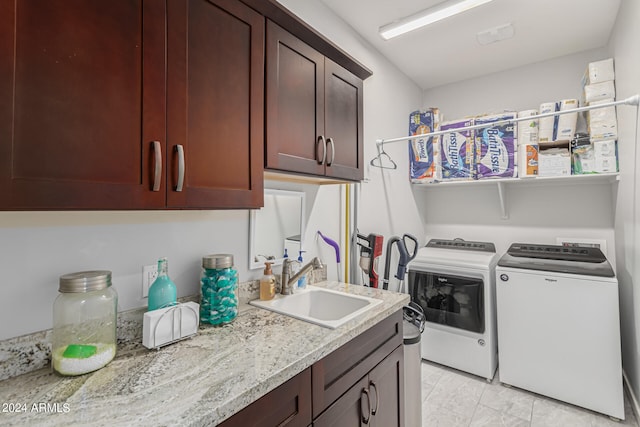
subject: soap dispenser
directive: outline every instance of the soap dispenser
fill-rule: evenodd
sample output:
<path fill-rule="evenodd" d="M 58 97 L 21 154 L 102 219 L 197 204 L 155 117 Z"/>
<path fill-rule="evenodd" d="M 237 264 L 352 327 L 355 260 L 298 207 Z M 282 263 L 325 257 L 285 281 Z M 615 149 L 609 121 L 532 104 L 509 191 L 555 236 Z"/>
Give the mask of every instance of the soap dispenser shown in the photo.
<path fill-rule="evenodd" d="M 176 286 L 172 280 L 168 277 L 168 263 L 167 258 L 163 257 L 158 260 L 158 276 L 149 289 L 148 298 L 148 311 L 149 311 L 172 306 L 177 304 L 177 291 Z"/>
<path fill-rule="evenodd" d="M 297 286 L 300 291 L 300 289 L 304 289 L 306 288 L 307 280 L 306 275 L 304 275 L 298 279 Z M 299 250 L 299 255 L 297 260 L 299 261 L 299 266 L 298 270 L 301 269 L 304 264 L 303 257 L 304 250 Z"/>
<path fill-rule="evenodd" d="M 275 294 L 275 277 L 271 269 L 272 262 L 265 262 L 265 267 L 264 271 L 263 276 L 260 281 L 260 300 L 270 300 L 274 298 Z"/>

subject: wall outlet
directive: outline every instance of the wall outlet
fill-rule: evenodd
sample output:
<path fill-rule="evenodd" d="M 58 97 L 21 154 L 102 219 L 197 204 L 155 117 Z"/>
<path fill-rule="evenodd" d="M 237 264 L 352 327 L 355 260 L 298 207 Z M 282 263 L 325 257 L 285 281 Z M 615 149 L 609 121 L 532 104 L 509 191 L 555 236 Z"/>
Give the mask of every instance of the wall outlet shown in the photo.
<path fill-rule="evenodd" d="M 158 275 L 157 266 L 156 264 L 150 265 L 143 266 L 142 271 L 142 297 L 147 299 L 148 295 L 149 288 L 156 279 Z"/>

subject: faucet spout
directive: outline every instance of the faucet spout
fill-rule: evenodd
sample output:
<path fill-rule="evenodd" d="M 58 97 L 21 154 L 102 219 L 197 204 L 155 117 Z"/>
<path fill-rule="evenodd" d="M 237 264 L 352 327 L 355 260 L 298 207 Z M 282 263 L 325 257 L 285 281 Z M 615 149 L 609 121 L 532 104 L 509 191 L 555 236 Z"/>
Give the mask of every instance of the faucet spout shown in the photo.
<path fill-rule="evenodd" d="M 310 262 L 301 267 L 301 269 L 295 274 L 291 277 L 291 264 L 296 261 L 289 260 L 288 258 L 284 260 L 282 268 L 281 283 L 282 285 L 281 294 L 286 295 L 292 294 L 292 285 L 298 281 L 302 276 L 308 273 L 313 269 L 322 269 L 322 263 L 318 257 L 314 257 Z"/>

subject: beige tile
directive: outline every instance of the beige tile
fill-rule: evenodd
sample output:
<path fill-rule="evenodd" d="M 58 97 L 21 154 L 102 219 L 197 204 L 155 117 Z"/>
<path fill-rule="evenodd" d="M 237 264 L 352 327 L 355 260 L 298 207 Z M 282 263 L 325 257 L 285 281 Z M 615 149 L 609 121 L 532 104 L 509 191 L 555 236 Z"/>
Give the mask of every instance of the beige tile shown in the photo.
<path fill-rule="evenodd" d="M 422 404 L 422 427 L 460 427 L 469 425 L 471 418 L 470 416 L 465 416 L 457 414 L 446 408 L 441 407 L 426 401 Z M 410 427 L 414 426 L 406 426 Z"/>
<path fill-rule="evenodd" d="M 503 386 L 496 382 L 486 387 L 480 399 L 481 404 L 493 409 L 527 421 L 531 421 L 534 398 L 536 397 L 532 394 L 515 388 Z"/>
<path fill-rule="evenodd" d="M 471 418 L 479 401 L 486 384 L 483 379 L 470 378 L 456 373 L 446 371 L 441 377 L 438 382 L 425 400 L 425 402 L 456 414 L 466 418 Z"/>
<path fill-rule="evenodd" d="M 435 385 L 446 371 L 446 370 L 436 364 L 430 363 L 423 361 L 421 364 L 421 368 L 422 382 L 432 385 Z"/>
<path fill-rule="evenodd" d="M 529 421 L 511 415 L 482 405 L 478 405 L 470 423 L 469 427 L 529 427 Z"/>
<path fill-rule="evenodd" d="M 566 405 L 559 402 L 544 398 L 535 398 L 533 405 L 533 409 L 531 423 L 531 427 L 582 427 L 591 426 L 593 419 L 593 414 L 589 411 L 579 409 L 571 405 Z"/>

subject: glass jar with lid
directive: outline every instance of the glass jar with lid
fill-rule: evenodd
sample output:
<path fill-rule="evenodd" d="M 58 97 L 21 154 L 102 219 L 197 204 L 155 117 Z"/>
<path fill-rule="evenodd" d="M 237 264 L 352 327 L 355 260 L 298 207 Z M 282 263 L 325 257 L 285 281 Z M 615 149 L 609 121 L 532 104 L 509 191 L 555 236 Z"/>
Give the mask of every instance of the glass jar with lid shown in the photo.
<path fill-rule="evenodd" d="M 229 323 L 237 317 L 238 311 L 238 274 L 233 265 L 233 255 L 227 254 L 214 254 L 202 258 L 201 292 L 200 313 L 200 318 L 202 323 L 209 323 L 213 325 L 220 325 Z"/>
<path fill-rule="evenodd" d="M 52 368 L 61 375 L 79 375 L 94 371 L 107 365 L 114 357 L 116 353 L 117 293 L 111 286 L 111 271 L 85 271 L 61 276 L 59 280 L 59 294 L 54 303 L 53 312 L 52 357 Z"/>

